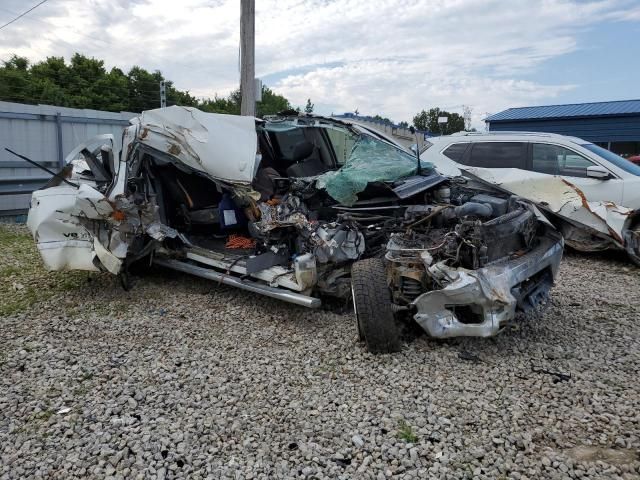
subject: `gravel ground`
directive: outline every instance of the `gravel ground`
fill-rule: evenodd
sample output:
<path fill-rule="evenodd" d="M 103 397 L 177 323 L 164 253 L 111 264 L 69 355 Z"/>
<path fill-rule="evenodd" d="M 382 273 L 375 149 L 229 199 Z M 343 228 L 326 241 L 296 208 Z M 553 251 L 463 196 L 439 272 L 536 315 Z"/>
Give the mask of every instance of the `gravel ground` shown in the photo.
<path fill-rule="evenodd" d="M 464 339 L 440 342 L 421 337 L 409 342 L 400 354 L 376 356 L 367 353 L 357 341 L 352 317 L 326 311 L 310 311 L 171 272 L 155 273 L 137 280 L 133 290 L 125 293 L 112 276 L 77 274 L 62 289 L 56 286 L 62 275 L 43 273 L 23 229 L 1 227 L 2 239 L 22 247 L 0 260 L 3 284 L 0 338 L 0 478 L 381 478 L 640 478 L 640 347 L 639 271 L 615 256 L 566 255 L 549 310 L 541 318 L 526 320 L 493 339 Z M 572 377 L 532 371 L 533 366 Z"/>

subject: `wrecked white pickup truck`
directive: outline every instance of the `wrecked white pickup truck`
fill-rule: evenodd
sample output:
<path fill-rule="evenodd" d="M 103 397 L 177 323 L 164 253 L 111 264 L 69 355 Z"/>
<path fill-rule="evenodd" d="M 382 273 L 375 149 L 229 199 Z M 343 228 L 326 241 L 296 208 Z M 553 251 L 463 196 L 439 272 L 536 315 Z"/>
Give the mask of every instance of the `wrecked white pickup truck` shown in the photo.
<path fill-rule="evenodd" d="M 358 329 L 370 352 L 391 352 L 400 349 L 400 326 L 413 318 L 431 337 L 494 336 L 520 311 L 539 306 L 546 299 L 561 260 L 563 244 L 561 237 L 531 203 L 462 178 L 444 177 L 392 141 L 362 127 L 324 117 L 289 115 L 264 121 L 254 118 L 204 113 L 194 108 L 171 107 L 145 112 L 124 130 L 122 152 L 114 152 L 110 136 L 102 136 L 77 148 L 68 158 L 68 165 L 44 188 L 34 192 L 28 222 L 46 267 L 57 270 L 74 269 L 111 272 L 126 279 L 129 267 L 135 263 L 154 264 L 308 307 L 319 307 L 323 297 L 353 298 Z"/>

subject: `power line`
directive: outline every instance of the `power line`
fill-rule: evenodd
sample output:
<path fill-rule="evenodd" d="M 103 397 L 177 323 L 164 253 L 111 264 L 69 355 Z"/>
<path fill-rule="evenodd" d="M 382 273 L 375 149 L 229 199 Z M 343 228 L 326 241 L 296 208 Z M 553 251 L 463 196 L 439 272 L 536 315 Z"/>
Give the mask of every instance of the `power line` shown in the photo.
<path fill-rule="evenodd" d="M 1 26 L 0 25 L 0 30 L 4 28 L 13 23 L 27 14 L 46 2 L 47 0 L 43 0 L 37 4 L 8 22 Z"/>
<path fill-rule="evenodd" d="M 46 33 L 46 40 L 54 44 L 56 43 L 50 37 L 54 37 L 58 42 L 66 45 L 73 49 L 77 49 L 77 44 L 75 45 L 64 40 L 51 31 L 55 29 L 58 30 L 60 28 L 40 18 L 28 17 L 24 19 L 33 22 L 37 22 L 48 27 L 48 31 Z M 96 42 L 101 42 L 105 45 L 110 45 L 112 44 L 99 37 L 86 35 L 75 29 L 66 29 L 74 34 L 75 34 Z M 16 13 L 5 8 L 0 7 L 0 11 L 15 15 Z"/>

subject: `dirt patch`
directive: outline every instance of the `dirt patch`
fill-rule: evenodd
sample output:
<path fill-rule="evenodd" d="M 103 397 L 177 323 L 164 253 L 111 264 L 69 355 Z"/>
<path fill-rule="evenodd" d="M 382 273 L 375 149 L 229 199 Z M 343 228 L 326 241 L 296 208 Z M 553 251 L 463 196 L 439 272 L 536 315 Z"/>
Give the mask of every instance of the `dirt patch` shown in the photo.
<path fill-rule="evenodd" d="M 576 446 L 566 452 L 569 457 L 579 462 L 591 462 L 602 461 L 614 465 L 629 464 L 639 459 L 640 457 L 637 451 L 631 450 L 606 448 L 594 446 Z"/>

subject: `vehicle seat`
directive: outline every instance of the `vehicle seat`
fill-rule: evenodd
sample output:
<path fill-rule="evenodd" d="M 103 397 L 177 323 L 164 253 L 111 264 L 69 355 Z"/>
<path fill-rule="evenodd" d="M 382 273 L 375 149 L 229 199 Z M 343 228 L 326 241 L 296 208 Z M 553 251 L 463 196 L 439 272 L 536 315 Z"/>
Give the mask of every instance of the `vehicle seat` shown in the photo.
<path fill-rule="evenodd" d="M 165 210 L 188 229 L 192 225 L 214 225 L 219 223 L 219 213 L 218 204 L 222 195 L 211 184 L 210 180 L 197 175 L 190 175 L 182 172 L 171 166 L 159 166 L 154 169 L 154 173 L 162 185 Z"/>
<path fill-rule="evenodd" d="M 311 142 L 304 140 L 295 145 L 293 152 L 293 160 L 295 163 L 287 168 L 286 172 L 288 177 L 308 177 L 318 175 L 325 172 L 327 168 L 322 161 L 317 155 L 313 155 L 315 147 Z"/>
<path fill-rule="evenodd" d="M 272 147 L 268 142 L 263 135 L 259 135 L 259 149 L 262 156 L 262 159 L 258 167 L 259 169 L 270 168 L 274 169 L 279 172 L 281 171 L 285 171 L 286 167 L 282 162 L 277 160 L 272 153 Z"/>
<path fill-rule="evenodd" d="M 257 174 L 252 183 L 253 187 L 261 196 L 260 200 L 264 202 L 272 198 L 276 191 L 275 179 L 281 176 L 278 171 L 271 167 L 266 167 L 258 170 Z"/>

